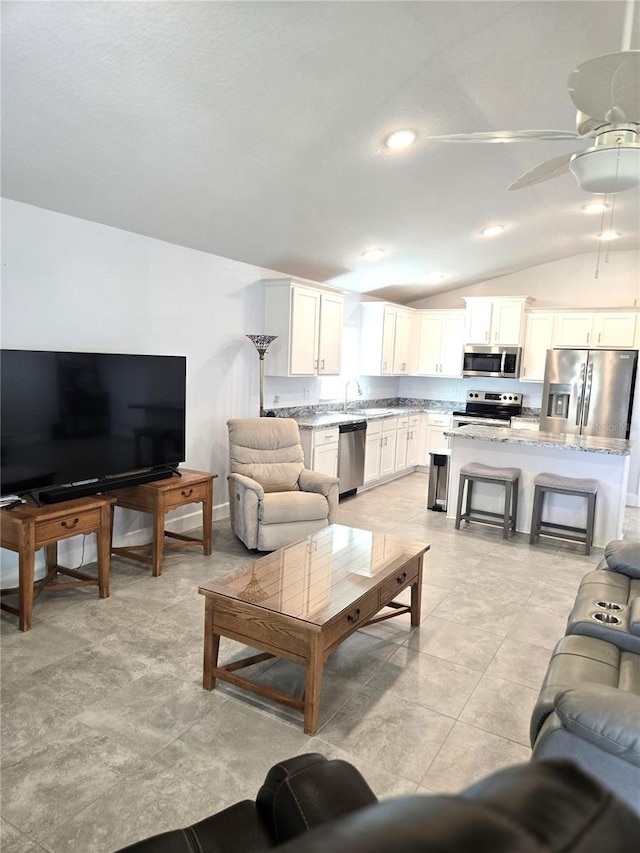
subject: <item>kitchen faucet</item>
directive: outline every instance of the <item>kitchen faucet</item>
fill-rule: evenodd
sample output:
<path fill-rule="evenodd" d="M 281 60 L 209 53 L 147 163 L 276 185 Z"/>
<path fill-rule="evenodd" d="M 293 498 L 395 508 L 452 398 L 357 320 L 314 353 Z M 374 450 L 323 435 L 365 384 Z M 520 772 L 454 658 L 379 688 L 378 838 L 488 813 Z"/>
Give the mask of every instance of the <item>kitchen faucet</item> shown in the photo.
<path fill-rule="evenodd" d="M 349 387 L 352 383 L 356 385 L 357 391 L 358 396 L 362 396 L 362 390 L 360 385 L 357 380 L 349 380 L 346 384 L 345 389 L 344 410 L 347 410 L 348 404 L 348 395 Z"/>

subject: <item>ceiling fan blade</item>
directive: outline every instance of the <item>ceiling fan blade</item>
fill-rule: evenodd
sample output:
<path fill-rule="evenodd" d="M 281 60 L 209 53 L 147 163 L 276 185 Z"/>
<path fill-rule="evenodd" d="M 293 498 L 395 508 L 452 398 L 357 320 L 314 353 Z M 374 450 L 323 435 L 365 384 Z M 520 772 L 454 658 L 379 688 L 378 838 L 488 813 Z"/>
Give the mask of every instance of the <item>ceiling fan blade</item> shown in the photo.
<path fill-rule="evenodd" d="M 521 131 L 494 131 L 456 134 L 426 137 L 428 141 L 462 142 L 493 143 L 506 143 L 526 141 L 533 139 L 552 140 L 562 140 L 567 139 L 572 140 L 579 139 L 580 135 L 574 131 L 554 130 L 525 130 Z"/>
<path fill-rule="evenodd" d="M 567 83 L 570 97 L 578 109 L 590 117 L 616 123 L 627 122 L 640 122 L 640 100 L 638 93 L 640 82 L 640 51 L 625 51 L 594 58 L 581 64 L 569 75 Z"/>
<path fill-rule="evenodd" d="M 574 153 L 564 154 L 544 162 L 534 167 L 526 172 L 518 178 L 509 186 L 509 190 L 521 189 L 550 179 L 569 171 L 569 162 Z"/>

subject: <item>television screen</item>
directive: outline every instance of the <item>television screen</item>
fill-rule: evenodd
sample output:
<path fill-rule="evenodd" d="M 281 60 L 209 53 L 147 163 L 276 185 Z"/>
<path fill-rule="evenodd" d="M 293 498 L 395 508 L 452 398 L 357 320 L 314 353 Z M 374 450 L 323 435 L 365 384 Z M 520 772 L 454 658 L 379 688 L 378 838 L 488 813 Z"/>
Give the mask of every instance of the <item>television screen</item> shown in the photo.
<path fill-rule="evenodd" d="M 174 466 L 185 460 L 186 357 L 180 356 L 1 350 L 0 360 L 1 494 L 18 493 L 83 483 L 147 469 Z"/>

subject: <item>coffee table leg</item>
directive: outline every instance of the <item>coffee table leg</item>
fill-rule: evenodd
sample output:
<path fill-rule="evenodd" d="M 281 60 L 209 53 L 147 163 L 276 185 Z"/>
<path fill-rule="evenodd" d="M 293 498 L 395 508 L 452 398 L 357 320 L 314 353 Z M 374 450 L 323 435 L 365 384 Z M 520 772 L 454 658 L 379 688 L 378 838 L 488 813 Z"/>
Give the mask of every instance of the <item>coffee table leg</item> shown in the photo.
<path fill-rule="evenodd" d="M 411 612 L 410 619 L 411 625 L 416 626 L 420 624 L 422 587 L 423 555 L 419 557 L 419 569 L 416 583 L 411 586 Z"/>
<path fill-rule="evenodd" d="M 209 690 L 214 689 L 216 680 L 213 676 L 213 668 L 217 666 L 220 640 L 220 635 L 213 633 L 213 625 L 214 603 L 214 599 L 206 596 L 205 601 L 204 636 L 203 686 L 204 689 Z"/>
<path fill-rule="evenodd" d="M 321 634 L 312 634 L 309 640 L 308 658 L 306 669 L 304 703 L 304 732 L 311 735 L 315 734 L 318 728 L 323 674 L 323 662 L 321 640 Z"/>

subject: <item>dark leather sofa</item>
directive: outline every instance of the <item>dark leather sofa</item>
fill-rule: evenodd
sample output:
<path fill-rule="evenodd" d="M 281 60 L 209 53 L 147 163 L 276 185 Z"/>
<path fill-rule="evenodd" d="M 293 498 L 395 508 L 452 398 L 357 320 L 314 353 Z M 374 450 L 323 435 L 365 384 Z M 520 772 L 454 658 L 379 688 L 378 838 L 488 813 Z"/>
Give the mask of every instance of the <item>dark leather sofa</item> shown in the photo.
<path fill-rule="evenodd" d="M 316 753 L 293 757 L 272 767 L 255 800 L 244 800 L 192 826 L 167 832 L 128 846 L 119 853 L 252 853 L 276 848 L 284 853 L 449 853 L 606 853 L 638 853 L 640 842 L 640 819 L 610 792 L 568 760 L 555 759 L 510 767 L 489 776 L 457 795 L 414 795 L 379 801 L 355 767 L 341 760 L 328 760 Z"/>

